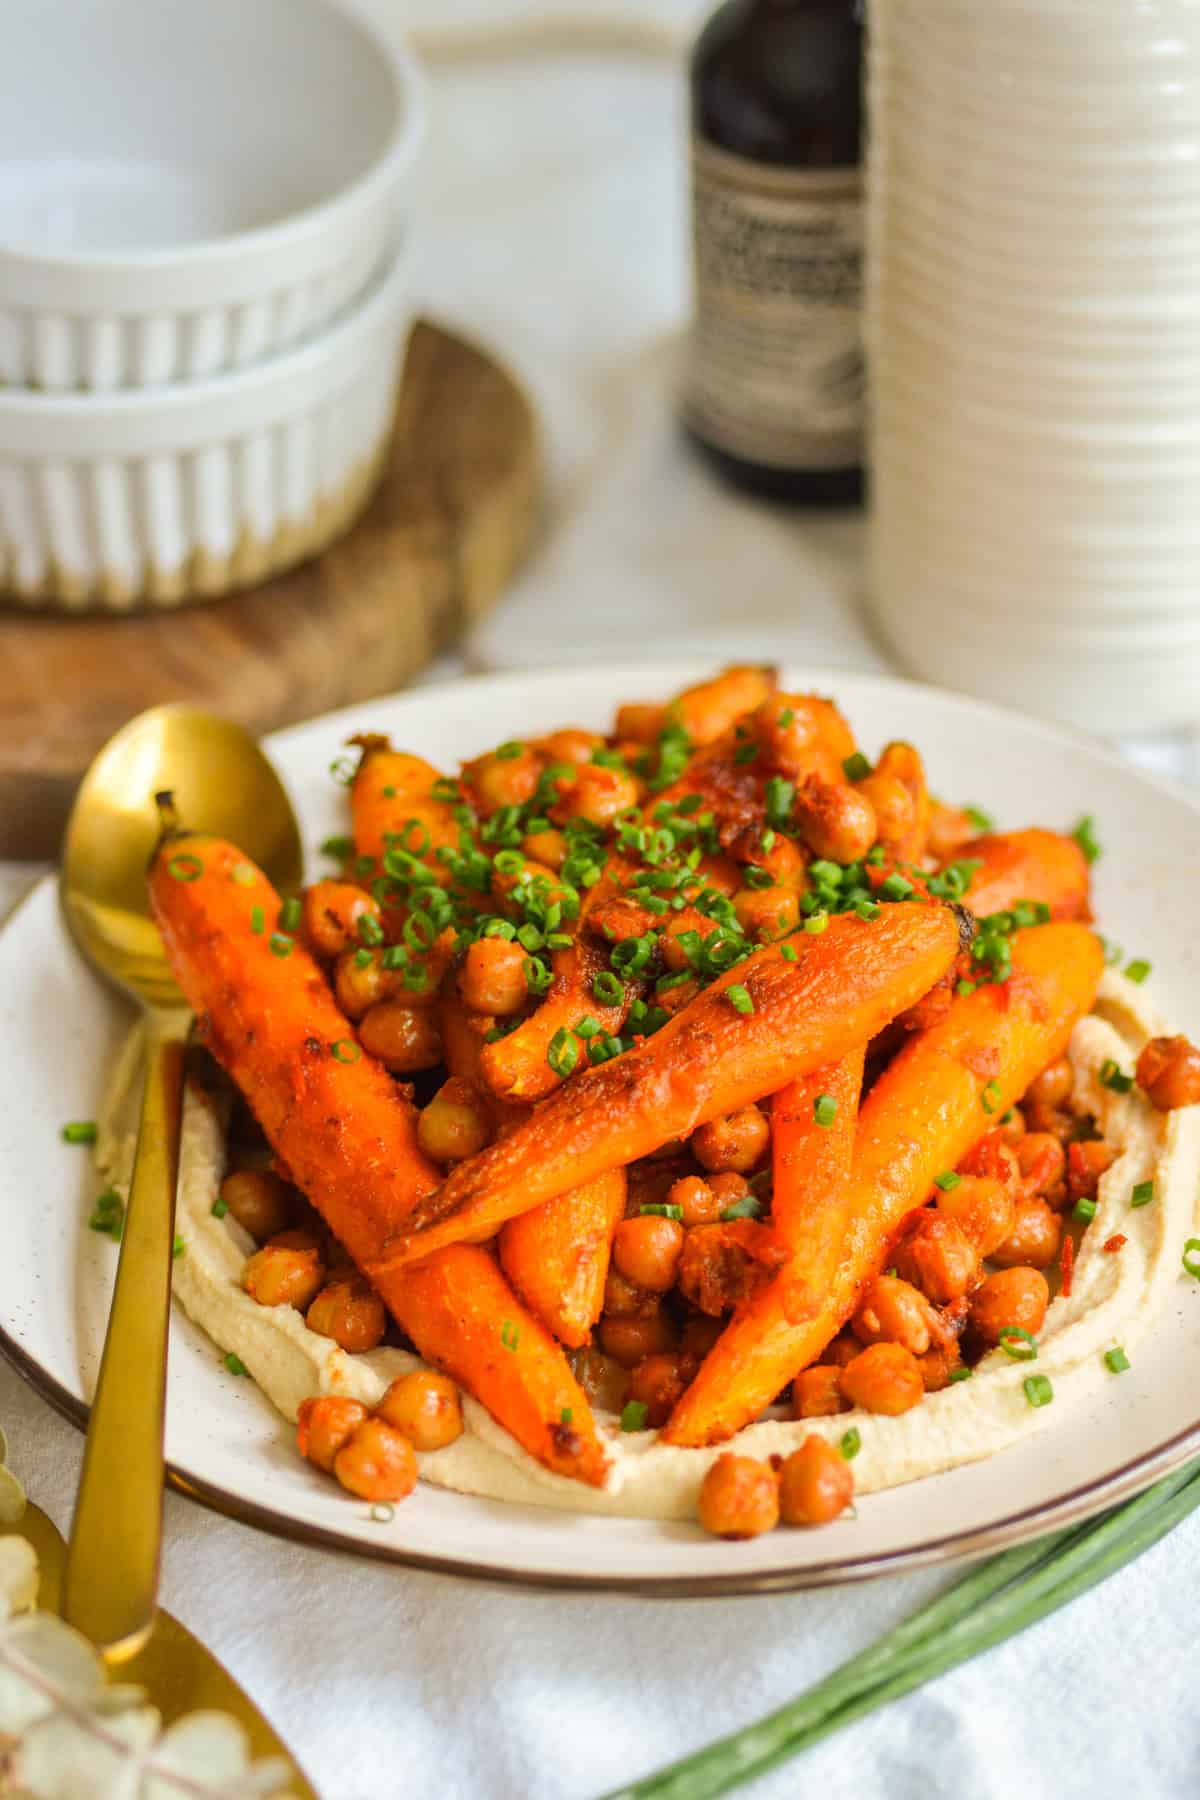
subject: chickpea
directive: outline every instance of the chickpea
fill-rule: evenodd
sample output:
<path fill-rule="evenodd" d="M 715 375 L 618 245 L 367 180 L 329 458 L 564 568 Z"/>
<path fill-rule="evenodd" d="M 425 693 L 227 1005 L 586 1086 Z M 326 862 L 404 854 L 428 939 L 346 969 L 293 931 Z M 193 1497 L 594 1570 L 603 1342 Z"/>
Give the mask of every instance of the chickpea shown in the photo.
<path fill-rule="evenodd" d="M 676 1333 L 668 1316 L 661 1308 L 654 1312 L 633 1316 L 603 1317 L 599 1330 L 601 1345 L 606 1354 L 625 1367 L 631 1368 L 648 1356 L 674 1348 Z"/>
<path fill-rule="evenodd" d="M 727 1171 L 708 1176 L 708 1184 L 719 1201 L 722 1212 L 746 1197 L 751 1191 L 750 1185 L 743 1175 L 734 1171 Z"/>
<path fill-rule="evenodd" d="M 679 1206 L 682 1210 L 682 1222 L 685 1228 L 718 1222 L 726 1204 L 707 1182 L 696 1176 L 689 1176 L 676 1181 L 668 1191 L 667 1199 L 669 1204 Z"/>
<path fill-rule="evenodd" d="M 550 816 L 561 825 L 578 818 L 599 826 L 609 826 L 617 816 L 638 804 L 640 792 L 636 779 L 625 771 L 600 765 L 589 764 L 580 768 L 576 779 L 562 794 L 551 810 Z"/>
<path fill-rule="evenodd" d="M 1097 1196 L 1099 1180 L 1116 1159 L 1117 1150 L 1098 1139 L 1070 1143 L 1067 1152 L 1067 1198 L 1071 1204 L 1080 1199 L 1093 1199 Z"/>
<path fill-rule="evenodd" d="M 796 891 L 780 886 L 762 888 L 739 888 L 731 898 L 738 922 L 745 933 L 762 943 L 772 942 L 797 929 L 799 921 L 799 899 Z"/>
<path fill-rule="evenodd" d="M 781 773 L 794 777 L 820 759 L 833 774 L 856 749 L 854 738 L 844 718 L 833 703 L 815 696 L 778 693 L 759 705 L 754 717 L 754 725 L 766 762 Z"/>
<path fill-rule="evenodd" d="M 319 1395 L 305 1400 L 300 1406 L 297 1422 L 297 1444 L 300 1454 L 327 1473 L 333 1473 L 334 1458 L 356 1429 L 369 1416 L 366 1406 L 351 1398 L 332 1395 Z"/>
<path fill-rule="evenodd" d="M 294 1188 L 272 1171 L 247 1169 L 230 1173 L 221 1184 L 220 1195 L 230 1214 L 249 1234 L 261 1243 L 286 1230 L 290 1224 L 297 1198 Z"/>
<path fill-rule="evenodd" d="M 792 838 L 777 834 L 769 850 L 761 848 L 761 835 L 756 831 L 748 859 L 771 874 L 775 886 L 799 892 L 805 885 L 807 858 L 804 852 Z"/>
<path fill-rule="evenodd" d="M 525 856 L 555 871 L 560 870 L 568 852 L 567 841 L 563 833 L 552 827 L 545 830 L 526 835 L 522 841 L 522 851 Z"/>
<path fill-rule="evenodd" d="M 415 1486 L 418 1472 L 414 1450 L 406 1437 L 382 1419 L 370 1417 L 357 1426 L 334 1460 L 334 1472 L 341 1485 L 361 1499 L 370 1502 L 394 1502 L 405 1498 Z"/>
<path fill-rule="evenodd" d="M 460 1077 L 451 1076 L 419 1115 L 417 1133 L 419 1146 L 432 1160 L 445 1164 L 455 1163 L 475 1154 L 492 1139 L 491 1123 L 484 1102 L 472 1083 Z"/>
<path fill-rule="evenodd" d="M 621 1412 L 627 1398 L 629 1378 L 627 1369 L 592 1345 L 571 1354 L 570 1359 L 577 1379 L 592 1405 L 614 1413 Z"/>
<path fill-rule="evenodd" d="M 739 1540 L 753 1537 L 773 1528 L 779 1520 L 779 1482 L 772 1465 L 754 1458 L 724 1453 L 708 1469 L 701 1486 L 698 1505 L 700 1524 L 710 1533 L 723 1538 Z"/>
<path fill-rule="evenodd" d="M 1066 1170 L 1066 1154 L 1059 1139 L 1047 1132 L 1029 1132 L 1017 1147 L 1018 1168 L 1027 1191 L 1045 1197 L 1061 1190 Z"/>
<path fill-rule="evenodd" d="M 1065 1107 L 1073 1088 L 1073 1071 L 1068 1058 L 1063 1056 L 1048 1065 L 1035 1079 L 1027 1090 L 1025 1099 L 1034 1111 L 1044 1114 L 1052 1113 Z"/>
<path fill-rule="evenodd" d="M 857 790 L 871 805 L 876 819 L 878 840 L 888 849 L 902 852 L 913 833 L 917 817 L 916 801 L 906 785 L 895 775 L 876 770 L 856 784 Z"/>
<path fill-rule="evenodd" d="M 754 1167 L 767 1149 L 770 1137 L 769 1123 L 757 1106 L 751 1105 L 725 1117 L 716 1119 L 698 1129 L 691 1137 L 690 1148 L 703 1167 L 714 1173 L 744 1173 Z"/>
<path fill-rule="evenodd" d="M 384 1001 L 371 1008 L 359 1025 L 359 1036 L 363 1049 L 380 1061 L 393 1073 L 406 1074 L 434 1067 L 441 1061 L 442 1047 L 436 1021 L 428 1010 L 411 1008 L 399 1001 Z"/>
<path fill-rule="evenodd" d="M 935 1304 L 946 1305 L 967 1292 L 976 1276 L 979 1257 L 967 1234 L 957 1222 L 940 1212 L 922 1209 L 906 1236 L 897 1247 L 893 1257 L 898 1274 L 918 1288 Z"/>
<path fill-rule="evenodd" d="M 519 745 L 515 754 L 503 756 L 493 752 L 468 765 L 464 773 L 470 784 L 479 811 L 485 818 L 507 806 L 522 806 L 531 799 L 537 787 L 541 772 L 541 759 L 526 745 Z"/>
<path fill-rule="evenodd" d="M 684 1241 L 683 1225 L 673 1219 L 647 1213 L 618 1223 L 613 1239 L 612 1256 L 617 1271 L 635 1286 L 650 1292 L 663 1293 L 674 1284 Z"/>
<path fill-rule="evenodd" d="M 855 862 L 867 854 L 876 839 L 876 818 L 871 802 L 863 793 L 843 782 L 832 782 L 812 773 L 802 784 L 793 805 L 793 817 L 802 840 L 815 857 L 842 863 Z"/>
<path fill-rule="evenodd" d="M 851 1322 L 851 1328 L 858 1339 L 867 1345 L 883 1341 L 900 1343 L 915 1356 L 921 1356 L 927 1351 L 938 1328 L 937 1318 L 930 1303 L 918 1289 L 896 1277 L 879 1275 L 866 1286 Z"/>
<path fill-rule="evenodd" d="M 841 1368 L 832 1364 L 816 1364 L 801 1372 L 793 1381 L 791 1413 L 795 1419 L 832 1415 L 849 1409 L 849 1404 L 842 1392 L 840 1382 Z"/>
<path fill-rule="evenodd" d="M 325 879 L 305 890 L 300 928 L 305 941 L 315 956 L 329 961 L 360 944 L 359 920 L 369 917 L 379 921 L 380 905 L 371 895 L 353 884 Z"/>
<path fill-rule="evenodd" d="M 315 1297 L 307 1311 L 306 1322 L 311 1330 L 336 1342 L 341 1349 L 352 1354 L 369 1351 L 377 1347 L 385 1334 L 387 1319 L 384 1304 L 360 1276 L 328 1282 Z"/>
<path fill-rule="evenodd" d="M 548 761 L 554 763 L 570 763 L 577 766 L 590 764 L 594 750 L 604 747 L 604 739 L 597 734 L 574 728 L 565 728 L 549 734 L 538 741 L 537 748 Z"/>
<path fill-rule="evenodd" d="M 1137 1083 L 1158 1111 L 1171 1111 L 1200 1102 L 1200 1051 L 1184 1036 L 1154 1037 L 1142 1048 L 1136 1067 Z"/>
<path fill-rule="evenodd" d="M 920 1368 L 912 1353 L 898 1343 L 880 1342 L 866 1348 L 842 1369 L 840 1378 L 842 1391 L 853 1405 L 870 1412 L 896 1416 L 909 1410 L 923 1398 L 924 1388 Z"/>
<path fill-rule="evenodd" d="M 384 969 L 378 952 L 371 953 L 370 960 L 360 960 L 358 951 L 346 950 L 338 958 L 335 966 L 334 981 L 335 997 L 342 1012 L 353 1021 L 360 1020 L 370 1008 L 389 996 L 394 990 L 395 982 L 391 972 Z"/>
<path fill-rule="evenodd" d="M 991 1254 L 990 1260 L 1002 1269 L 1025 1265 L 1039 1270 L 1048 1267 L 1057 1256 L 1062 1235 L 1062 1224 L 1060 1218 L 1043 1199 L 1031 1196 L 1017 1201 L 1013 1228 L 1009 1235 Z"/>
<path fill-rule="evenodd" d="M 615 723 L 615 736 L 643 746 L 655 744 L 662 727 L 665 709 L 659 704 L 628 703 L 618 707 Z"/>
<path fill-rule="evenodd" d="M 496 937 L 484 937 L 469 945 L 458 973 L 459 991 L 464 1003 L 470 1010 L 498 1017 L 513 1016 L 524 1008 L 531 996 L 526 977 L 528 955 L 518 942 Z"/>
<path fill-rule="evenodd" d="M 691 1354 L 697 1361 L 702 1361 L 722 1334 L 724 1327 L 723 1320 L 700 1313 L 692 1313 L 683 1326 L 681 1345 L 684 1351 Z"/>
<path fill-rule="evenodd" d="M 615 1269 L 610 1267 L 607 1273 L 604 1292 L 603 1311 L 606 1316 L 622 1318 L 644 1315 L 657 1309 L 659 1303 L 656 1296 L 648 1296 L 644 1291 L 628 1281 Z"/>
<path fill-rule="evenodd" d="M 686 907 L 666 921 L 660 940 L 660 950 L 666 969 L 673 973 L 679 973 L 690 966 L 686 953 L 677 940 L 686 933 L 697 932 L 702 939 L 706 939 L 719 929 L 718 921 L 701 913 L 693 907 Z"/>
<path fill-rule="evenodd" d="M 785 1460 L 779 1474 L 779 1511 L 783 1523 L 794 1526 L 818 1526 L 830 1523 L 840 1515 L 853 1500 L 855 1483 L 851 1466 L 841 1454 L 817 1434 L 810 1434 L 802 1445 Z"/>
<path fill-rule="evenodd" d="M 970 1322 L 980 1337 L 989 1345 L 997 1344 L 1003 1331 L 1016 1327 L 1035 1335 L 1042 1325 L 1049 1302 L 1049 1289 L 1044 1275 L 1036 1269 L 1013 1267 L 990 1275 L 972 1294 L 970 1304 Z"/>
<path fill-rule="evenodd" d="M 926 1393 L 940 1391 L 949 1385 L 953 1371 L 961 1366 L 961 1354 L 957 1340 L 932 1348 L 917 1359 Z"/>
<path fill-rule="evenodd" d="M 261 1305 L 270 1306 L 287 1304 L 303 1310 L 310 1305 L 324 1284 L 326 1271 L 313 1233 L 290 1231 L 279 1235 L 249 1258 L 242 1271 L 241 1283 L 244 1290 Z"/>
<path fill-rule="evenodd" d="M 401 1433 L 418 1453 L 437 1451 L 456 1440 L 464 1430 L 461 1402 L 458 1388 L 447 1376 L 430 1371 L 418 1370 L 394 1379 L 376 1407 L 376 1415 Z"/>
<path fill-rule="evenodd" d="M 959 1225 L 980 1259 L 987 1258 L 1008 1236 L 1012 1229 L 1015 1215 L 1015 1199 L 1010 1187 L 994 1177 L 964 1175 L 957 1186 L 948 1192 L 939 1191 L 936 1198 L 937 1212 Z"/>
<path fill-rule="evenodd" d="M 960 849 L 977 835 L 975 826 L 964 810 L 951 807 L 936 799 L 931 799 L 927 848 L 930 856 L 940 865 L 954 859 Z"/>
<path fill-rule="evenodd" d="M 664 1425 L 693 1377 L 697 1366 L 694 1359 L 683 1351 L 652 1353 L 632 1368 L 627 1397 L 647 1405 L 647 1426 L 655 1429 Z"/>

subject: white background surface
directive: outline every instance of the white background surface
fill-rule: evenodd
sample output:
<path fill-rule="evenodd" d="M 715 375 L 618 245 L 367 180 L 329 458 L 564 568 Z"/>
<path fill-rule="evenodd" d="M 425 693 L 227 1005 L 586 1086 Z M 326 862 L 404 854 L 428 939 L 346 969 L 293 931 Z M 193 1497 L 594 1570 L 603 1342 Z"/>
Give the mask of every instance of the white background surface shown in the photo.
<path fill-rule="evenodd" d="M 588 7 L 483 0 L 410 0 L 394 9 L 437 35 L 444 51 L 460 31 L 498 31 L 514 16 L 539 14 L 520 53 L 473 58 L 469 37 L 436 69 L 421 290 L 431 310 L 501 345 L 532 386 L 546 418 L 553 479 L 545 545 L 507 605 L 469 650 L 473 666 L 642 654 L 785 655 L 866 668 L 882 666 L 855 609 L 860 530 L 854 518 L 795 518 L 730 498 L 679 448 L 670 413 L 670 344 L 685 310 L 682 87 L 672 60 L 645 47 L 704 8 L 691 1 L 594 0 Z M 946 1578 L 929 1574 L 847 1592 L 732 1601 L 648 1603 L 521 1593 L 357 1563 L 274 1542 L 168 1496 L 163 1599 L 227 1661 L 293 1743 L 326 1800 L 586 1800 L 783 1702 L 912 1609 Z M 832 1800 L 1043 1800 L 1132 1794 L 1152 1800 L 1194 1794 L 1200 1732 L 1194 1696 L 1195 1586 L 1200 1567 L 1200 1519 L 1064 1615 L 827 1744 L 753 1789 L 766 1800 L 813 1792 Z M 65 1526 L 78 1472 L 80 1440 L 0 1366 L 0 1413 L 28 1490 Z M 597 44 L 614 19 L 635 27 L 644 48 L 538 51 L 537 34 L 570 12 L 591 19 Z M 1191 748 L 1150 747 L 1144 756 L 1190 773 Z M 0 911 L 29 877 L 12 870 L 0 887 Z"/>

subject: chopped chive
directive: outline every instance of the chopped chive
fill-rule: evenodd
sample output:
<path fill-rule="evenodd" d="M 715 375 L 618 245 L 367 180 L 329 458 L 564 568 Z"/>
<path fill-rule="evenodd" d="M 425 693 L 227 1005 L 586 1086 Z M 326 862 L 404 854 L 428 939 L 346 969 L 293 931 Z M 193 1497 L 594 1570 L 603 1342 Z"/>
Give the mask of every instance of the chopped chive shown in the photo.
<path fill-rule="evenodd" d="M 285 958 L 290 955 L 294 940 L 288 936 L 277 932 L 272 934 L 269 940 L 269 947 L 272 954 L 278 958 Z"/>
<path fill-rule="evenodd" d="M 262 935 L 265 929 L 265 913 L 262 907 L 257 905 L 251 909 L 250 922 L 252 932 L 258 935 Z"/>
<path fill-rule="evenodd" d="M 1116 1374 L 1128 1371 L 1131 1367 L 1130 1360 L 1122 1348 L 1117 1346 L 1104 1353 L 1104 1360 L 1110 1371 Z"/>
<path fill-rule="evenodd" d="M 186 1247 L 183 1237 L 179 1234 L 175 1234 L 173 1242 L 173 1257 L 177 1259 L 184 1255 Z"/>
<path fill-rule="evenodd" d="M 832 1126 L 838 1112 L 838 1104 L 835 1097 L 823 1092 L 814 1099 L 813 1112 L 814 1120 L 819 1127 L 826 1128 Z"/>
<path fill-rule="evenodd" d="M 1040 1408 L 1051 1403 L 1054 1397 L 1052 1385 L 1048 1377 L 1042 1373 L 1024 1378 L 1023 1387 L 1028 1403 L 1035 1408 Z"/>
<path fill-rule="evenodd" d="M 982 808 L 974 805 L 968 805 L 963 810 L 968 820 L 976 831 L 980 833 L 990 832 L 994 827 L 994 818 Z"/>
<path fill-rule="evenodd" d="M 505 1320 L 502 1325 L 500 1335 L 503 1347 L 510 1352 L 515 1352 L 518 1347 L 520 1339 L 519 1329 L 513 1321 Z"/>
<path fill-rule="evenodd" d="M 218 1196 L 211 1208 L 211 1212 L 213 1216 L 219 1219 L 225 1217 L 229 1211 L 228 1204 L 222 1197 Z"/>
<path fill-rule="evenodd" d="M 509 740 L 497 747 L 493 754 L 497 760 L 511 760 L 521 756 L 524 746 L 522 742 L 515 740 Z"/>
<path fill-rule="evenodd" d="M 341 835 L 336 835 L 325 839 L 320 846 L 320 854 L 333 860 L 344 861 L 353 853 L 354 846 L 352 837 Z"/>
<path fill-rule="evenodd" d="M 829 922 L 829 913 L 822 911 L 817 911 L 806 918 L 803 924 L 803 930 L 809 935 L 821 935 L 826 929 Z"/>
<path fill-rule="evenodd" d="M 572 1032 L 562 1026 L 553 1036 L 547 1049 L 547 1061 L 552 1070 L 562 1078 L 568 1077 L 576 1067 L 580 1054 L 578 1041 Z"/>
<path fill-rule="evenodd" d="M 395 1508 L 391 1503 L 383 1502 L 376 1502 L 371 1505 L 369 1515 L 371 1521 L 379 1523 L 389 1523 L 395 1518 Z"/>
<path fill-rule="evenodd" d="M 785 943 L 780 946 L 780 956 L 785 960 L 793 963 L 799 961 L 799 955 L 794 945 L 790 943 Z"/>
<path fill-rule="evenodd" d="M 950 1371 L 947 1378 L 949 1383 L 955 1384 L 971 1378 L 972 1372 L 970 1368 L 965 1366 L 960 1366 Z"/>
<path fill-rule="evenodd" d="M 1135 1184 L 1131 1192 L 1130 1203 L 1133 1208 L 1141 1208 L 1151 1203 L 1155 1199 L 1154 1179 L 1148 1179 Z"/>
<path fill-rule="evenodd" d="M 1002 1090 L 998 1081 L 992 1078 L 982 1089 L 980 1099 L 983 1110 L 990 1115 L 994 1114 L 997 1110 L 1000 1102 Z"/>
<path fill-rule="evenodd" d="M 842 1435 L 839 1448 L 844 1459 L 850 1461 L 856 1457 L 861 1449 L 862 1439 L 858 1429 L 852 1427 Z"/>
<path fill-rule="evenodd" d="M 1193 1237 L 1186 1240 L 1181 1260 L 1184 1271 L 1200 1281 L 1200 1238 Z"/>
<path fill-rule="evenodd" d="M 300 900 L 293 896 L 285 900 L 280 909 L 278 923 L 281 930 L 288 932 L 295 932 L 301 921 L 302 909 Z"/>
<path fill-rule="evenodd" d="M 734 984 L 724 990 L 723 998 L 741 1015 L 752 1015 L 755 1009 L 753 1000 L 749 992 L 744 985 Z"/>
<path fill-rule="evenodd" d="M 1128 979 L 1138 984 L 1143 983 L 1151 972 L 1152 964 L 1145 959 L 1137 958 L 1130 961 L 1123 972 Z"/>
<path fill-rule="evenodd" d="M 1030 1361 L 1037 1358 L 1037 1345 L 1032 1333 L 1024 1328 L 1013 1325 L 1004 1328 L 998 1335 L 998 1345 L 1011 1360 Z"/>
<path fill-rule="evenodd" d="M 861 919 L 869 922 L 879 918 L 882 909 L 879 903 L 868 899 L 863 899 L 855 903 L 854 910 L 857 916 Z"/>
<path fill-rule="evenodd" d="M 96 1143 L 98 1128 L 96 1121 L 71 1121 L 61 1127 L 61 1136 L 64 1141 L 71 1144 L 90 1145 Z"/>
<path fill-rule="evenodd" d="M 1119 1093 L 1128 1093 L 1133 1087 L 1133 1077 L 1124 1073 L 1114 1059 L 1108 1058 L 1102 1064 L 1099 1073 L 1100 1084 L 1111 1091 Z"/>
<path fill-rule="evenodd" d="M 573 1408 L 566 1406 L 560 1410 L 560 1424 L 564 1426 L 568 1426 L 572 1423 L 573 1415 Z"/>
<path fill-rule="evenodd" d="M 198 879 L 203 872 L 204 866 L 200 858 L 190 853 L 184 853 L 172 857 L 167 864 L 168 873 L 177 881 L 189 883 Z"/>
<path fill-rule="evenodd" d="M 247 1370 L 245 1365 L 236 1353 L 230 1352 L 223 1359 L 223 1364 L 229 1373 L 235 1376 L 241 1376 L 246 1374 Z"/>
<path fill-rule="evenodd" d="M 1072 1216 L 1077 1220 L 1083 1223 L 1088 1223 L 1094 1218 L 1097 1208 L 1097 1202 L 1093 1199 L 1081 1197 L 1075 1204 L 1072 1210 Z"/>
<path fill-rule="evenodd" d="M 1071 834 L 1089 864 L 1097 860 L 1102 853 L 1100 844 L 1095 834 L 1095 821 L 1091 815 L 1085 815 L 1076 826 Z"/>
<path fill-rule="evenodd" d="M 977 985 L 976 983 L 966 979 L 960 979 L 956 984 L 956 993 L 964 997 L 974 993 Z"/>
<path fill-rule="evenodd" d="M 795 718 L 795 711 L 790 707 L 786 707 L 780 711 L 777 717 L 777 725 L 780 729 L 785 730 L 789 729 L 793 723 Z"/>
<path fill-rule="evenodd" d="M 913 883 L 897 872 L 892 872 L 880 885 L 878 892 L 889 901 L 898 902 L 907 899 L 916 891 Z"/>
<path fill-rule="evenodd" d="M 362 1053 L 361 1048 L 356 1041 L 348 1039 L 340 1039 L 331 1044 L 331 1052 L 334 1058 L 344 1064 L 353 1064 L 361 1058 Z"/>
<path fill-rule="evenodd" d="M 603 1004 L 614 1006 L 618 1005 L 626 998 L 624 985 L 617 976 L 608 971 L 602 971 L 595 976 L 592 983 L 592 992 L 594 997 Z"/>
<path fill-rule="evenodd" d="M 361 943 L 366 946 L 378 946 L 384 941 L 384 932 L 378 918 L 373 913 L 363 913 L 357 920 L 356 930 Z M 414 918 L 426 919 L 424 914 L 413 914 Z M 433 929 L 430 924 L 429 928 L 432 942 Z M 414 922 L 410 919 L 406 924 L 406 933 L 408 924 Z M 428 948 L 428 943 L 419 947 Z"/>
<path fill-rule="evenodd" d="M 871 773 L 872 766 L 866 756 L 860 752 L 856 752 L 843 760 L 842 767 L 847 781 L 854 782 L 860 781 Z"/>
<path fill-rule="evenodd" d="M 636 1432 L 645 1429 L 648 1412 L 648 1404 L 631 1399 L 625 1404 L 620 1417 L 621 1431 L 626 1432 Z"/>
<path fill-rule="evenodd" d="M 961 1184 L 962 1177 L 956 1171 L 948 1170 L 941 1173 L 934 1178 L 934 1185 L 944 1192 L 951 1192 Z"/>
<path fill-rule="evenodd" d="M 723 1222 L 746 1218 L 755 1219 L 762 1213 L 762 1203 L 755 1194 L 749 1193 L 723 1210 L 720 1216 Z"/>
<path fill-rule="evenodd" d="M 657 1216 L 681 1222 L 683 1218 L 683 1208 L 679 1205 L 668 1203 L 644 1203 L 639 1206 L 639 1216 Z"/>

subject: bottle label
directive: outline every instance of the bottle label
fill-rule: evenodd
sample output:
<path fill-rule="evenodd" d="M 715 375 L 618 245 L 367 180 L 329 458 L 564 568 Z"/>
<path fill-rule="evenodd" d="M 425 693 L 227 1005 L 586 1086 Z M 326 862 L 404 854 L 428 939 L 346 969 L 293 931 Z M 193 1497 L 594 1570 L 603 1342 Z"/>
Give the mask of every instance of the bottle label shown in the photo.
<path fill-rule="evenodd" d="M 856 467 L 862 460 L 865 379 L 861 337 L 863 239 L 861 178 L 858 169 L 797 170 L 754 162 L 692 138 L 695 312 L 685 378 L 684 417 L 707 442 L 743 460 L 780 469 L 825 470 Z"/>

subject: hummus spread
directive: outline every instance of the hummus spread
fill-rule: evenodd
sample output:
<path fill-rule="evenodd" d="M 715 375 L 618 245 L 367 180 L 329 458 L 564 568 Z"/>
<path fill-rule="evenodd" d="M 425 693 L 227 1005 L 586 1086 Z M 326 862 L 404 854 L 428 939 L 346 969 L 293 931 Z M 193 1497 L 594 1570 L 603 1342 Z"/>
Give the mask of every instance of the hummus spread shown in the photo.
<path fill-rule="evenodd" d="M 1109 1378 L 1103 1352 L 1118 1345 L 1129 1348 L 1160 1314 L 1180 1270 L 1182 1245 L 1196 1229 L 1200 1173 L 1200 1108 L 1159 1114 L 1137 1088 L 1120 1094 L 1100 1084 L 1099 1071 L 1109 1058 L 1128 1071 L 1146 1039 L 1165 1029 L 1141 988 L 1110 971 L 1103 978 L 1094 1012 L 1076 1027 L 1069 1050 L 1076 1077 L 1073 1105 L 1095 1117 L 1104 1138 L 1120 1152 L 1100 1181 L 1097 1206 L 1076 1259 L 1071 1295 L 1053 1298 L 1040 1334 L 1035 1371 L 1053 1382 L 1054 1407 L 1031 1407 L 1022 1386 L 1031 1366 L 993 1350 L 977 1365 L 970 1380 L 948 1386 L 897 1418 L 856 1411 L 800 1421 L 767 1416 L 719 1447 L 698 1449 L 661 1444 L 657 1431 L 623 1432 L 613 1415 L 597 1414 L 612 1465 L 601 1491 L 544 1470 L 469 1396 L 463 1395 L 465 1431 L 452 1445 L 418 1458 L 422 1479 L 462 1492 L 577 1511 L 671 1519 L 693 1519 L 699 1483 L 711 1461 L 730 1447 L 754 1456 L 787 1455 L 813 1431 L 836 1443 L 854 1425 L 862 1437 L 854 1467 L 857 1493 L 868 1493 L 979 1459 L 1042 1429 Z M 422 1366 L 418 1358 L 393 1347 L 353 1356 L 310 1329 L 291 1306 L 262 1307 L 240 1288 L 241 1270 L 255 1244 L 230 1216 L 215 1218 L 212 1209 L 225 1168 L 224 1120 L 212 1099 L 189 1083 L 184 1114 L 177 1227 L 185 1248 L 173 1267 L 174 1292 L 186 1312 L 225 1354 L 233 1351 L 270 1402 L 290 1421 L 306 1397 L 320 1392 L 350 1395 L 372 1406 L 396 1376 Z M 119 1061 L 103 1118 L 97 1154 L 103 1179 L 126 1195 L 133 1148 L 130 1110 L 141 1048 L 134 1038 Z M 1148 1178 L 1154 1181 L 1154 1202 L 1131 1209 L 1131 1189 Z M 1127 1240 L 1119 1254 L 1105 1253 L 1103 1243 L 1119 1231 Z"/>

